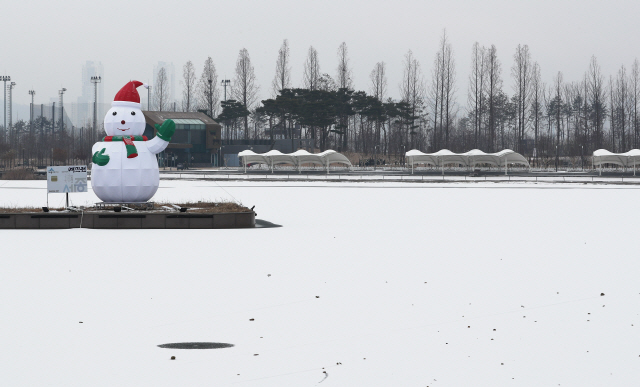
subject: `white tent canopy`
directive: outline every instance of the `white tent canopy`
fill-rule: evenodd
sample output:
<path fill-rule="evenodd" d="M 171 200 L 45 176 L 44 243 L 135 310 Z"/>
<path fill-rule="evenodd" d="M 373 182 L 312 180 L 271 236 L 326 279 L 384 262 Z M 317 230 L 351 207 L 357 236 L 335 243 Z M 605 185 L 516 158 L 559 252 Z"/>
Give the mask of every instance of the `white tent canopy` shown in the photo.
<path fill-rule="evenodd" d="M 593 167 L 599 166 L 601 174 L 603 164 L 613 164 L 618 165 L 624 167 L 634 167 L 634 176 L 635 174 L 636 165 L 640 163 L 640 149 L 633 149 L 627 152 L 623 153 L 613 153 L 607 150 L 603 149 L 599 149 L 593 152 Z"/>
<path fill-rule="evenodd" d="M 348 158 L 342 154 L 337 152 L 333 150 L 327 150 L 318 154 L 323 160 L 326 167 L 328 168 L 330 164 L 342 164 L 351 167 L 352 165 Z"/>
<path fill-rule="evenodd" d="M 444 173 L 444 165 L 459 165 L 473 168 L 478 164 L 488 164 L 498 166 L 505 166 L 505 173 L 508 164 L 517 164 L 524 165 L 528 167 L 530 166 L 527 160 L 520 154 L 508 149 L 495 153 L 486 153 L 480 150 L 476 149 L 463 153 L 454 153 L 446 149 L 441 150 L 437 152 L 428 154 L 415 149 L 409 151 L 405 153 L 407 163 L 411 165 L 412 171 L 415 164 L 425 164 L 443 168 Z"/>
<path fill-rule="evenodd" d="M 269 165 L 269 163 L 264 156 L 265 155 L 255 153 L 251 150 L 245 150 L 240 152 L 239 152 L 238 156 L 241 157 L 245 166 L 249 164 L 265 164 Z"/>
<path fill-rule="evenodd" d="M 600 166 L 603 164 L 614 164 L 619 165 L 625 167 L 633 166 L 640 163 L 640 149 L 633 149 L 627 152 L 623 153 L 613 153 L 607 150 L 603 149 L 599 149 L 593 152 L 593 161 L 594 165 Z"/>
<path fill-rule="evenodd" d="M 272 150 L 262 154 L 258 154 L 250 150 L 240 151 L 238 155 L 242 160 L 246 172 L 247 165 L 255 163 L 266 164 L 273 170 L 274 165 L 283 164 L 291 164 L 299 170 L 302 165 L 309 164 L 325 167 L 328 172 L 330 164 L 342 164 L 351 167 L 352 165 L 348 158 L 341 154 L 333 150 L 327 150 L 317 154 L 313 154 L 303 150 L 299 150 L 289 154 L 284 154 L 276 150 Z"/>

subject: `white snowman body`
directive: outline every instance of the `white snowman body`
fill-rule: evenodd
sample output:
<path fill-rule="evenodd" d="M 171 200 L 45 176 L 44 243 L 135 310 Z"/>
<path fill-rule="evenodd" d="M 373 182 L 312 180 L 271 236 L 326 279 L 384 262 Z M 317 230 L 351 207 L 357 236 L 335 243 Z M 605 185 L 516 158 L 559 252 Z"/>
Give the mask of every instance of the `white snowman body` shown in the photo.
<path fill-rule="evenodd" d="M 163 151 L 169 143 L 156 136 L 148 141 L 134 141 L 137 153 L 136 157 L 128 158 L 125 143 L 121 141 L 102 141 L 95 144 L 92 149 L 92 155 L 105 149 L 104 154 L 110 157 L 107 164 L 103 166 L 93 164 L 91 174 L 91 185 L 95 194 L 105 203 L 126 203 L 147 202 L 157 191 L 159 184 L 159 172 L 157 160 L 155 154 Z M 104 120 L 104 127 L 108 136 L 142 136 L 145 130 L 146 122 L 139 103 L 123 101 L 114 101 Z"/>

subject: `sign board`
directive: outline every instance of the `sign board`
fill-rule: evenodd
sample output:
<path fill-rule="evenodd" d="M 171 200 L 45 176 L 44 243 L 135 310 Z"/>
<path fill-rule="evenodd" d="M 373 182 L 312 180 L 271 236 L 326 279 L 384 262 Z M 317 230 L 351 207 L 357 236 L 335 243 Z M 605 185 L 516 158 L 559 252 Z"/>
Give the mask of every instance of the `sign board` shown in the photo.
<path fill-rule="evenodd" d="M 48 193 L 70 193 L 87 192 L 87 165 L 82 166 L 51 166 L 47 167 L 47 189 Z"/>

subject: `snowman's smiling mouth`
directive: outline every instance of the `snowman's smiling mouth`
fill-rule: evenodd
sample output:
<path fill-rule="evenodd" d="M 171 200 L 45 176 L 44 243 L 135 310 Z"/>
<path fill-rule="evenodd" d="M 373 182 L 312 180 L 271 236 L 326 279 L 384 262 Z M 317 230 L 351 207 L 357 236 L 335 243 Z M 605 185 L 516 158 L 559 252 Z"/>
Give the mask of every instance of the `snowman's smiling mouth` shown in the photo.
<path fill-rule="evenodd" d="M 124 132 L 125 131 L 129 130 L 130 128 L 125 129 L 121 129 L 117 128 L 119 130 Z"/>

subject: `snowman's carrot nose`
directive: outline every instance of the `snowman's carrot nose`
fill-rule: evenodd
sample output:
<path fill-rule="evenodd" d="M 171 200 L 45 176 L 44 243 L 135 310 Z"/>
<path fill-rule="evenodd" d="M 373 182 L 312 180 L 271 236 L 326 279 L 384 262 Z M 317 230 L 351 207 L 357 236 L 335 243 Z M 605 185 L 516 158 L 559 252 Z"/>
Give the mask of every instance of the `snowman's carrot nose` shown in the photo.
<path fill-rule="evenodd" d="M 123 126 L 125 124 L 125 120 L 122 120 L 121 123 Z"/>

